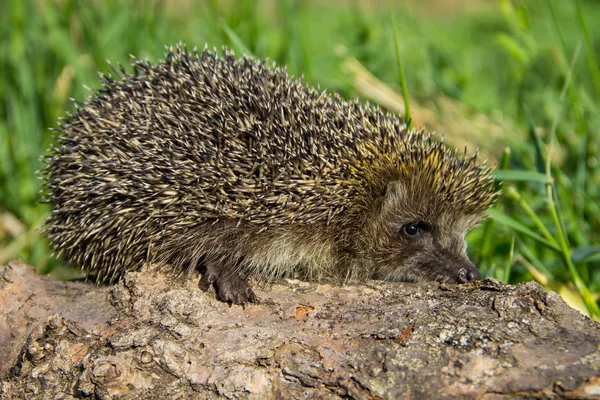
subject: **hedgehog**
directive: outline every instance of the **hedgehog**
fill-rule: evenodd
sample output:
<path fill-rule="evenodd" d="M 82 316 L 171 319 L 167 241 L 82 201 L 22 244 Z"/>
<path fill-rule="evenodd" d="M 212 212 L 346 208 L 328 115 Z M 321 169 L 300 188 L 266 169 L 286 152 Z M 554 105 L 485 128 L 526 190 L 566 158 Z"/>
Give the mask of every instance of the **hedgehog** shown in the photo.
<path fill-rule="evenodd" d="M 100 76 L 102 86 L 59 123 L 57 139 L 46 157 L 43 170 L 46 199 L 53 207 L 45 231 L 58 256 L 82 269 L 87 277 L 99 283 L 115 283 L 128 271 L 135 271 L 149 263 L 166 266 L 174 271 L 200 271 L 199 289 L 205 291 L 214 286 L 218 299 L 243 306 L 259 301 L 248 279 L 267 282 L 284 278 L 337 282 L 375 280 L 417 282 L 422 281 L 465 283 L 479 280 L 481 275 L 466 253 L 465 233 L 482 220 L 498 194 L 489 168 L 474 155 L 451 150 L 423 130 L 410 129 L 404 119 L 377 107 L 314 88 L 289 75 L 285 69 L 248 56 L 238 57 L 230 50 L 189 50 L 182 44 L 167 49 L 165 58 L 155 64 L 132 56 L 131 69 L 113 67 L 114 74 Z"/>

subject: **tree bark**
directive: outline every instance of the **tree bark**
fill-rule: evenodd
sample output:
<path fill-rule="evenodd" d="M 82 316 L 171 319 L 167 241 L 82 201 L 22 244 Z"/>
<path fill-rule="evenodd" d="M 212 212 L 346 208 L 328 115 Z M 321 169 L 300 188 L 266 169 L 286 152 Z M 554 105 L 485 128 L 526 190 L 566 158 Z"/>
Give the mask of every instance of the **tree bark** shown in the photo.
<path fill-rule="evenodd" d="M 368 283 L 343 287 L 294 281 L 255 288 L 262 303 L 245 308 L 230 306 L 197 289 L 198 276 L 188 281 L 151 270 L 128 274 L 114 287 L 99 287 L 80 282 L 62 282 L 38 275 L 27 265 L 15 261 L 0 269 L 0 398 L 184 399 L 195 398 L 355 398 L 359 399 L 404 398 L 592 398 L 600 395 L 600 326 L 571 308 L 556 294 L 533 282 L 512 286 L 489 279 L 469 285 Z"/>

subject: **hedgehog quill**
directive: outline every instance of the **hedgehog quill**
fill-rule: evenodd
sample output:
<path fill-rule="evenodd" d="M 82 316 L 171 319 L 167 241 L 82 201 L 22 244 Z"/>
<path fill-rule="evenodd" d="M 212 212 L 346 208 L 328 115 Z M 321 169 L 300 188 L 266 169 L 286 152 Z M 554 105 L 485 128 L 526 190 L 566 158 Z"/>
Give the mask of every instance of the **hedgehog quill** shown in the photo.
<path fill-rule="evenodd" d="M 322 92 L 290 77 L 284 69 L 236 55 L 229 51 L 189 51 L 182 45 L 168 49 L 165 59 L 155 64 L 134 58 L 131 73 L 123 69 L 112 76 L 101 76 L 102 86 L 61 123 L 57 143 L 50 151 L 43 171 L 47 201 L 54 205 L 45 230 L 57 253 L 99 283 L 115 282 L 127 271 L 138 270 L 146 263 L 159 263 L 180 271 L 200 270 L 199 289 L 206 290 L 214 285 L 221 300 L 244 305 L 258 300 L 247 279 L 251 277 L 269 281 L 286 277 L 320 281 L 362 280 L 472 282 L 481 276 L 466 254 L 465 233 L 482 219 L 497 196 L 490 170 L 474 156 L 457 153 L 432 140 L 424 131 L 410 130 L 401 118 L 375 107 Z"/>

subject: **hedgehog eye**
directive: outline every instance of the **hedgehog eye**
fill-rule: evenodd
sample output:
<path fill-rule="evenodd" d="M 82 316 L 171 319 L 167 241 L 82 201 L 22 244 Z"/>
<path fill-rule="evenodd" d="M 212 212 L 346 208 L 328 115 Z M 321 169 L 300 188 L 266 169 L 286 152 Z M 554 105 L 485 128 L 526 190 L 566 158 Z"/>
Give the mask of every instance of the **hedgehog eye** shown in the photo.
<path fill-rule="evenodd" d="M 422 222 L 412 222 L 402 226 L 402 231 L 404 235 L 411 238 L 415 238 L 419 236 L 425 231 L 426 227 L 426 225 Z"/>

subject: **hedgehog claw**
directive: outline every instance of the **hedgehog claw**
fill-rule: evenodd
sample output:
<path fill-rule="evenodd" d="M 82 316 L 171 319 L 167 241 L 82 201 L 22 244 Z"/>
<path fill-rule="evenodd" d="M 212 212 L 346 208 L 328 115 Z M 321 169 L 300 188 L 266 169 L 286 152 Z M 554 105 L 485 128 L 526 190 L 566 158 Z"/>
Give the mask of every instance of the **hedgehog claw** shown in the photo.
<path fill-rule="evenodd" d="M 207 272 L 206 272 L 202 277 L 198 285 L 200 290 L 206 292 L 210 287 L 217 279 L 217 276 L 211 273 Z"/>
<path fill-rule="evenodd" d="M 258 303 L 258 298 L 252 289 L 248 284 L 245 278 L 239 277 L 225 279 L 221 277 L 214 282 L 217 289 L 218 297 L 220 300 L 234 304 L 240 305 L 244 308 L 251 303 Z"/>
<path fill-rule="evenodd" d="M 258 298 L 251 287 L 248 286 L 246 289 L 246 293 L 247 301 L 250 302 L 255 303 L 259 303 L 259 299 Z"/>

